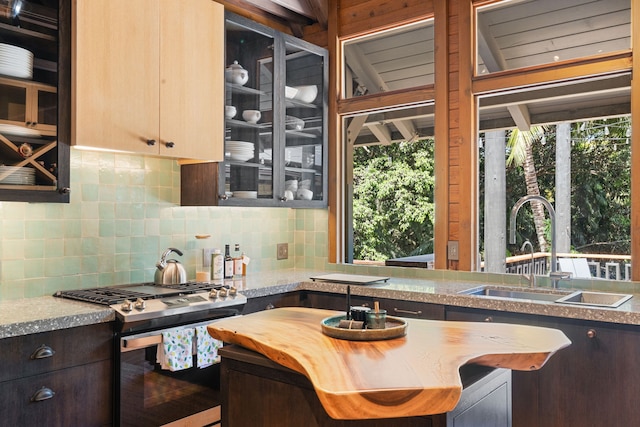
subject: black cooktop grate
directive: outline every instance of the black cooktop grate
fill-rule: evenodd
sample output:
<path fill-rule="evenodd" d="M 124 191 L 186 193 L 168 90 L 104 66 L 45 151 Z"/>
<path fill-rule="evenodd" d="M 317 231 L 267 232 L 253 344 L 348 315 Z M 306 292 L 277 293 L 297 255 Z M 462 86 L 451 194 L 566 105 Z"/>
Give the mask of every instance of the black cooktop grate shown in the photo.
<path fill-rule="evenodd" d="M 181 291 L 189 291 L 193 292 L 208 291 L 212 289 L 218 290 L 222 288 L 228 288 L 228 286 L 213 283 L 205 282 L 188 282 L 183 284 L 165 285 L 161 287 L 173 289 Z"/>
<path fill-rule="evenodd" d="M 117 304 L 123 302 L 125 299 L 134 300 L 138 298 L 148 299 L 152 296 L 148 294 L 133 291 L 111 288 L 94 288 L 89 289 L 66 291 L 59 291 L 53 296 L 107 305 Z"/>
<path fill-rule="evenodd" d="M 155 285 L 151 283 L 143 284 L 152 287 L 167 289 L 173 289 L 175 293 L 154 294 L 128 290 L 126 286 L 139 286 L 137 285 L 129 285 L 75 290 L 61 291 L 56 292 L 53 296 L 64 298 L 106 305 L 110 305 L 122 303 L 126 299 L 134 301 L 138 298 L 146 300 L 157 298 L 207 291 L 214 289 L 219 289 L 226 286 L 219 284 L 204 282 L 188 282 L 183 284 L 169 285 Z"/>

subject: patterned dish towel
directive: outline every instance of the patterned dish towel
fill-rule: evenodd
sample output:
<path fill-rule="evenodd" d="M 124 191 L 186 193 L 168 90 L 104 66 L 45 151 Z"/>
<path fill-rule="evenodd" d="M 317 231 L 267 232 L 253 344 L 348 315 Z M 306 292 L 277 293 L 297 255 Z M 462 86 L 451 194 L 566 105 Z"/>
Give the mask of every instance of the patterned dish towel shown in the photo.
<path fill-rule="evenodd" d="M 197 351 L 197 368 L 205 368 L 219 362 L 220 360 L 220 356 L 218 356 L 218 349 L 223 346 L 223 342 L 210 336 L 205 325 L 196 327 Z"/>
<path fill-rule="evenodd" d="M 162 344 L 158 345 L 157 356 L 157 360 L 163 369 L 168 369 L 172 371 L 176 371 L 193 367 L 193 338 L 196 331 L 192 328 L 185 328 L 187 329 L 171 330 L 162 332 Z"/>

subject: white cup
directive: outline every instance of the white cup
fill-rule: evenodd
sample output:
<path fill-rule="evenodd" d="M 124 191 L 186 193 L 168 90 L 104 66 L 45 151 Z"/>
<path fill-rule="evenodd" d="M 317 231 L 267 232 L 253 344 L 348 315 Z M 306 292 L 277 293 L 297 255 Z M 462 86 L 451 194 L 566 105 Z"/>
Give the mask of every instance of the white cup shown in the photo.
<path fill-rule="evenodd" d="M 235 107 L 233 106 L 225 106 L 225 116 L 227 119 L 231 119 L 236 115 L 237 111 Z"/>
<path fill-rule="evenodd" d="M 244 110 L 242 114 L 243 119 L 249 123 L 255 124 L 260 120 L 261 116 L 261 112 L 258 110 Z"/>
<path fill-rule="evenodd" d="M 289 180 L 285 181 L 285 188 L 286 190 L 290 190 L 294 192 L 297 191 L 298 187 L 298 181 L 296 180 Z"/>
<path fill-rule="evenodd" d="M 297 193 L 297 197 L 300 199 L 305 200 L 312 200 L 313 196 L 313 192 L 311 190 L 300 188 L 302 189 L 298 189 Z"/>

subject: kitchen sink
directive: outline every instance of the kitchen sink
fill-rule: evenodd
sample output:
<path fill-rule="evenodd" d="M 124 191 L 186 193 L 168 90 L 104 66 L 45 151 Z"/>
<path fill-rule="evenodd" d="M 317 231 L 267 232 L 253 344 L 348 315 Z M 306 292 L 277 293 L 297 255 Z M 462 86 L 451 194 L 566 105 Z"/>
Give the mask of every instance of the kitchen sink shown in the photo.
<path fill-rule="evenodd" d="M 463 291 L 460 293 L 468 295 L 490 297 L 504 298 L 509 299 L 528 300 L 553 302 L 565 294 L 552 293 L 541 291 L 530 291 L 507 289 L 502 289 L 490 287 L 481 287 Z"/>
<path fill-rule="evenodd" d="M 629 294 L 606 293 L 598 292 L 577 291 L 573 293 L 563 297 L 557 300 L 558 303 L 573 304 L 591 306 L 607 307 L 614 308 L 619 306 L 631 298 L 633 296 Z"/>
<path fill-rule="evenodd" d="M 616 308 L 631 298 L 631 294 L 623 294 L 599 292 L 577 291 L 569 294 L 556 291 L 534 290 L 530 289 L 524 290 L 520 290 L 505 288 L 483 286 L 462 291 L 460 293 L 465 295 L 504 299 L 536 301 L 599 307 Z"/>

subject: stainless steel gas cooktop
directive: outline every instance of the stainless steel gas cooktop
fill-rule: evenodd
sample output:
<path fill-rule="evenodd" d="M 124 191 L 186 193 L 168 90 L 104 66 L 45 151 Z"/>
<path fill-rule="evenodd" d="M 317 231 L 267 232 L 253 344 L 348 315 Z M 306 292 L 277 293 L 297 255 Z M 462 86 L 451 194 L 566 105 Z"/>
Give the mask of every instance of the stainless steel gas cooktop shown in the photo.
<path fill-rule="evenodd" d="M 169 285 L 158 285 L 151 283 L 124 285 L 96 288 L 61 291 L 56 292 L 53 296 L 109 306 L 116 311 L 116 316 L 124 322 L 131 322 L 152 319 L 159 317 L 211 310 L 226 307 L 245 305 L 246 297 L 237 293 L 235 288 L 220 283 L 208 282 L 188 282 L 183 284 Z"/>

